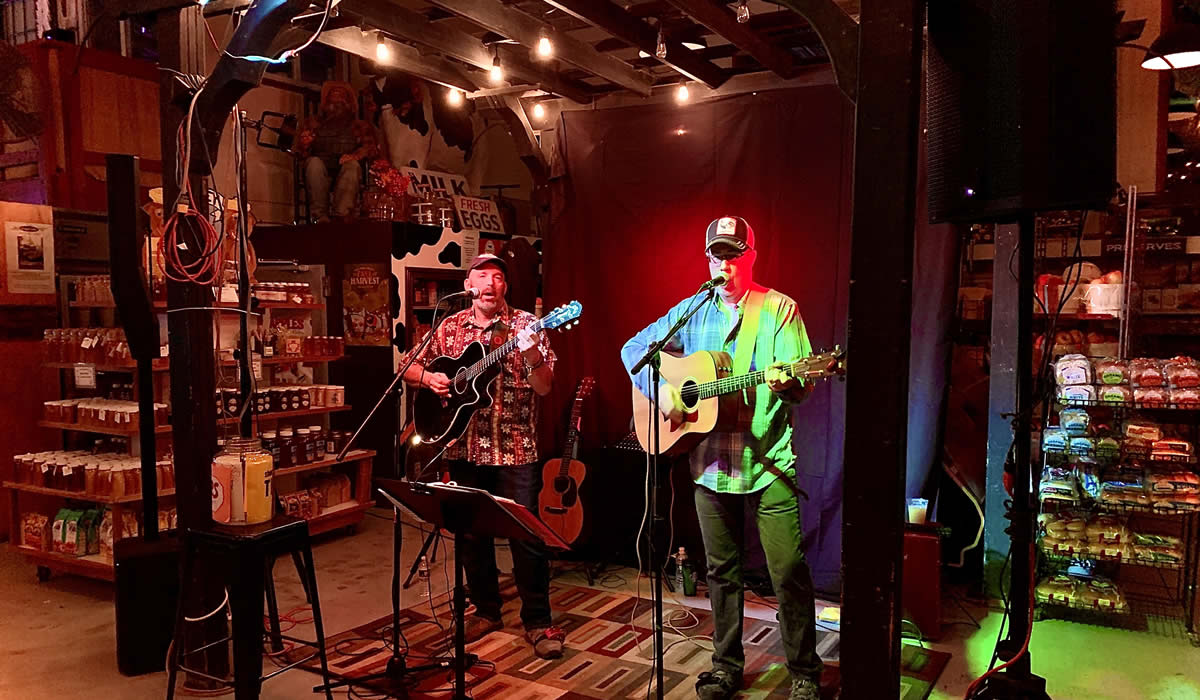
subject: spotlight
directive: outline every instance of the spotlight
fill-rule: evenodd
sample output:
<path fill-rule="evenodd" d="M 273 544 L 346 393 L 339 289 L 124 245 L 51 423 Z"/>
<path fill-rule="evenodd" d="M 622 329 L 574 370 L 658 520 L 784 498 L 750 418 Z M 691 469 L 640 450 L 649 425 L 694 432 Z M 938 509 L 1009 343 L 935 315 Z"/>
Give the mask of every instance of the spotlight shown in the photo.
<path fill-rule="evenodd" d="M 542 58 L 550 58 L 553 54 L 553 46 L 550 40 L 547 36 L 541 36 L 538 41 L 536 47 L 537 55 Z"/>
<path fill-rule="evenodd" d="M 463 93 L 456 89 L 451 88 L 447 95 L 447 102 L 450 106 L 457 107 L 463 103 Z"/>
<path fill-rule="evenodd" d="M 1147 51 L 1140 67 L 1151 70 L 1172 70 L 1200 65 L 1200 26 L 1190 22 L 1180 21 L 1154 41 Z"/>
<path fill-rule="evenodd" d="M 382 33 L 377 34 L 376 57 L 378 61 L 387 61 L 390 56 L 390 50 Z"/>
<path fill-rule="evenodd" d="M 750 18 L 750 11 L 748 5 L 748 0 L 741 0 L 736 8 L 736 19 L 738 23 L 747 23 Z"/>
<path fill-rule="evenodd" d="M 682 103 L 686 103 L 689 98 L 689 91 L 687 85 L 680 85 L 676 91 L 676 98 L 677 102 Z"/>
<path fill-rule="evenodd" d="M 541 119 L 545 117 L 546 111 L 544 106 L 539 102 L 534 105 L 532 109 L 532 113 L 535 119 Z"/>

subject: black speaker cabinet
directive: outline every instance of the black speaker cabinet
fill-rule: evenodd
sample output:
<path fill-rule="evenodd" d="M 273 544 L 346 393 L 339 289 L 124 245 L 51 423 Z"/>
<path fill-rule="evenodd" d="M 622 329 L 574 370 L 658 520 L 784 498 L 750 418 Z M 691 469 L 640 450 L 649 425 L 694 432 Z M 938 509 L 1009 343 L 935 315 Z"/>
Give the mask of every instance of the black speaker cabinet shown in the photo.
<path fill-rule="evenodd" d="M 1004 219 L 1020 212 L 1104 206 L 1115 190 L 1116 147 L 1114 6 L 1112 0 L 932 0 L 928 3 L 926 92 L 929 213 L 932 222 Z"/>

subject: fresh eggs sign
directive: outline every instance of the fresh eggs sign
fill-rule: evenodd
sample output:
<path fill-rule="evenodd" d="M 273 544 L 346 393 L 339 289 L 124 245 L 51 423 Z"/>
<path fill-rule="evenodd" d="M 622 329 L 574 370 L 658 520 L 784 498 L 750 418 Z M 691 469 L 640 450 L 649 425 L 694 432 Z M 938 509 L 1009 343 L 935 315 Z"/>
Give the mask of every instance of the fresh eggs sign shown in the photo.
<path fill-rule="evenodd" d="M 500 215 L 495 202 L 491 200 L 467 196 L 461 196 L 455 195 L 453 200 L 463 228 L 475 230 L 485 233 L 501 234 L 505 233 Z"/>

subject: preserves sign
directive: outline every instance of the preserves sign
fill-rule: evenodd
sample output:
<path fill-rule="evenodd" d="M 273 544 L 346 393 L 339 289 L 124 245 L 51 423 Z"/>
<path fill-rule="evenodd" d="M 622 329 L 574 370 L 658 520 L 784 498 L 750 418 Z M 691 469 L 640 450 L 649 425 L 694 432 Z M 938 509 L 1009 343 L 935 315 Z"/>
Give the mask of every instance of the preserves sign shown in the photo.
<path fill-rule="evenodd" d="M 468 196 L 455 195 L 453 199 L 462 227 L 465 229 L 494 234 L 505 234 L 502 220 L 496 203 L 492 200 Z"/>

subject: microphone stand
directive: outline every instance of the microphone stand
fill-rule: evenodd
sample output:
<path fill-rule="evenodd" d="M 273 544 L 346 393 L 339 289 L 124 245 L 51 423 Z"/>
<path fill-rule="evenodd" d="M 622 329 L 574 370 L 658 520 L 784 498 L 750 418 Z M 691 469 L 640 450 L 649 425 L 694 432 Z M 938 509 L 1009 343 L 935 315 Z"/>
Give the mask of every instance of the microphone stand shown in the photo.
<path fill-rule="evenodd" d="M 391 586 L 392 617 L 391 634 L 391 656 L 383 672 L 314 687 L 314 693 L 346 686 L 360 685 L 383 679 L 401 681 L 405 675 L 436 669 L 450 669 L 453 661 L 441 659 L 432 663 L 408 667 L 405 658 L 408 648 L 401 654 L 399 624 L 400 596 L 399 575 L 402 546 L 402 527 L 399 510 L 394 508 L 392 573 Z M 436 314 L 442 303 L 448 299 L 469 294 L 469 292 L 459 292 L 442 297 L 435 303 L 432 329 L 411 354 L 407 362 L 395 375 L 391 383 L 336 457 L 338 461 L 343 460 L 367 425 L 386 400 L 395 392 L 397 401 L 401 400 L 403 393 L 399 388 L 404 375 L 432 340 L 441 324 L 449 315 L 439 319 Z M 398 460 L 400 445 L 396 444 L 396 455 Z"/>
<path fill-rule="evenodd" d="M 656 680 L 656 699 L 662 700 L 664 679 L 663 598 L 661 569 L 658 563 L 655 534 L 665 523 L 665 518 L 659 511 L 659 493 L 660 421 L 654 420 L 651 427 L 652 447 L 647 456 L 647 467 L 650 471 L 651 485 L 650 507 L 651 511 L 648 533 L 651 588 L 653 600 L 653 670 Z M 650 380 L 649 415 L 653 417 L 658 409 L 660 397 L 660 353 L 667 343 L 704 305 L 713 299 L 716 285 L 707 281 L 700 289 L 707 292 L 702 303 L 694 304 L 668 331 L 661 339 L 650 344 L 645 354 L 631 369 L 631 374 L 636 375 L 647 368 Z"/>

